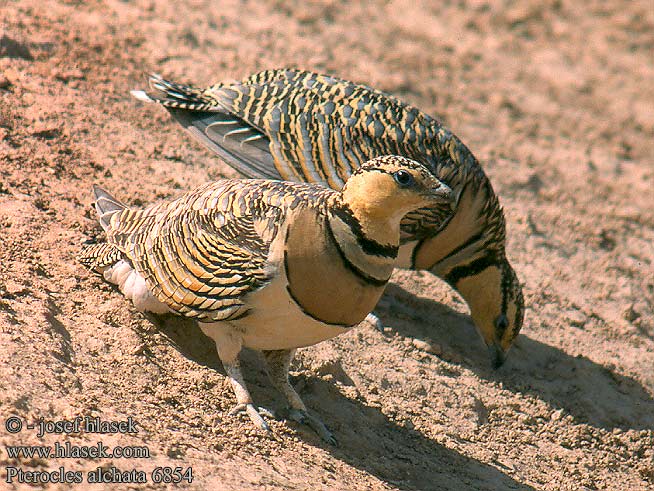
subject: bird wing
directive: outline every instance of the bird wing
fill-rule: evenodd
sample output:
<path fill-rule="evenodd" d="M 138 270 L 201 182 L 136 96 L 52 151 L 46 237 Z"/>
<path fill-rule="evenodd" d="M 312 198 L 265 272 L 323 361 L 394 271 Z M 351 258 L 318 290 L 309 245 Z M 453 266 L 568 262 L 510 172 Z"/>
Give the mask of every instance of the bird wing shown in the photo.
<path fill-rule="evenodd" d="M 240 82 L 220 83 L 203 90 L 169 82 L 156 75 L 151 76 L 150 85 L 157 95 L 147 95 L 142 92 L 135 92 L 136 97 L 161 103 L 192 134 L 243 174 L 249 177 L 273 178 L 304 182 L 322 183 L 339 190 L 352 171 L 371 158 L 386 154 L 399 154 L 425 161 L 429 153 L 425 141 L 434 137 L 438 125 L 436 121 L 418 110 L 383 92 L 344 80 L 307 71 L 280 69 L 260 72 Z"/>
<path fill-rule="evenodd" d="M 198 89 L 166 81 L 156 75 L 151 78 L 151 87 L 161 95 L 149 95 L 139 92 L 136 97 L 162 103 L 188 131 L 245 176 L 316 183 L 339 190 L 352 172 L 367 160 L 382 155 L 393 154 L 406 156 L 427 165 L 435 175 L 459 193 L 470 172 L 484 174 L 476 160 L 462 142 L 433 118 L 396 98 L 375 89 L 338 78 L 300 70 L 278 69 L 259 72 L 240 82 L 219 83 L 206 89 Z M 402 221 L 403 239 L 410 240 L 437 233 L 454 214 L 449 207 L 441 206 L 415 212 Z"/>
<path fill-rule="evenodd" d="M 255 198 L 257 191 L 256 186 L 242 181 L 225 181 L 207 185 L 176 200 L 141 210 L 123 210 L 112 217 L 108 237 L 109 241 L 123 252 L 145 280 L 151 293 L 175 312 L 190 317 L 207 320 L 229 320 L 248 314 L 242 299 L 246 294 L 258 289 L 270 280 L 270 272 L 266 266 L 268 250 L 280 224 L 281 208 L 265 205 Z"/>
<path fill-rule="evenodd" d="M 339 190 L 355 168 L 374 157 L 386 154 L 399 154 L 425 161 L 428 153 L 424 143 L 434 136 L 437 125 L 435 120 L 395 98 L 372 88 L 336 78 L 306 71 L 281 69 L 261 72 L 237 83 L 221 84 L 208 88 L 204 93 L 224 110 L 246 122 L 258 131 L 266 135 L 275 168 L 282 179 L 321 183 Z"/>

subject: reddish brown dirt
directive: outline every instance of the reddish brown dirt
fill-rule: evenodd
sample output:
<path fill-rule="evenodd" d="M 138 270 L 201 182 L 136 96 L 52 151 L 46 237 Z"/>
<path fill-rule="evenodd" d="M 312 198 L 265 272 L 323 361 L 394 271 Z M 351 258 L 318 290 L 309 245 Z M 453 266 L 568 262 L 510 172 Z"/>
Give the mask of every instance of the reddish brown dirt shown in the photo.
<path fill-rule="evenodd" d="M 654 489 L 654 161 L 654 11 L 650 0 L 586 2 L 552 0 L 432 2 L 417 0 L 351 5 L 344 2 L 220 1 L 81 1 L 5 0 L 1 6 L 0 76 L 0 417 L 61 420 L 87 414 L 117 421 L 132 415 L 141 430 L 136 436 L 48 435 L 41 439 L 28 429 L 12 436 L 0 425 L 0 489 L 28 487 L 5 482 L 7 465 L 29 470 L 88 470 L 107 465 L 149 471 L 158 465 L 194 467 L 193 489 L 343 490 L 520 489 Z M 295 380 L 305 401 L 333 430 L 341 445 L 333 449 L 296 424 L 272 421 L 274 438 L 255 433 L 245 419 L 226 414 L 235 401 L 218 368 L 215 350 L 192 324 L 164 318 L 157 326 L 74 261 L 83 241 L 99 232 L 89 205 L 91 184 L 100 183 L 134 206 L 170 197 L 203 182 L 235 174 L 183 133 L 161 108 L 145 106 L 130 97 L 128 90 L 144 87 L 144 72 L 155 71 L 176 80 L 204 84 L 282 65 L 309 68 L 364 82 L 399 96 L 439 117 L 466 142 L 484 165 L 504 205 L 509 229 L 509 255 L 524 283 L 527 307 L 525 328 L 505 367 L 492 372 L 461 300 L 429 273 L 397 272 L 379 311 L 388 329 L 382 334 L 365 325 L 338 339 L 302 351 L 294 367 Z M 148 445 L 152 459 L 9 459 L 5 446 L 61 442 L 91 445 L 100 440 L 106 445 Z M 250 386 L 260 404 L 279 404 L 254 356 L 248 356 Z M 125 485 L 106 484 L 92 489 L 127 489 Z"/>

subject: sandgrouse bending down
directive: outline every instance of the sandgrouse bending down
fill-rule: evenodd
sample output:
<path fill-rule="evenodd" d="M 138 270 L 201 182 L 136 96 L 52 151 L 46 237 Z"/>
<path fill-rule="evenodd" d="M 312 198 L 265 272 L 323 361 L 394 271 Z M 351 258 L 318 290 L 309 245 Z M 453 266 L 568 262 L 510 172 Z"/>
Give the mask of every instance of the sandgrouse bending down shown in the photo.
<path fill-rule="evenodd" d="M 318 418 L 308 415 L 301 399 L 288 382 L 288 369 L 296 348 L 312 345 L 340 334 L 362 321 L 376 304 L 394 268 L 400 240 L 400 221 L 405 214 L 421 207 L 453 203 L 452 191 L 420 164 L 402 157 L 384 156 L 372 160 L 353 172 L 341 192 L 315 185 L 269 180 L 225 180 L 206 184 L 173 201 L 157 204 L 142 210 L 129 209 L 100 188 L 95 186 L 96 208 L 108 242 L 88 246 L 79 260 L 119 288 L 139 310 L 157 313 L 171 312 L 196 319 L 203 332 L 215 341 L 217 350 L 236 394 L 238 410 L 245 410 L 257 427 L 268 428 L 251 399 L 239 367 L 238 354 L 243 346 L 263 352 L 272 382 L 288 400 L 290 418 L 309 424 L 327 442 L 334 439 Z"/>
<path fill-rule="evenodd" d="M 523 324 L 523 299 L 520 284 L 505 254 L 505 223 L 502 209 L 487 177 L 473 155 L 459 139 L 433 118 L 393 97 L 368 87 L 332 77 L 301 70 L 280 69 L 260 72 L 240 82 L 219 83 L 203 90 L 169 82 L 154 74 L 150 80 L 152 95 L 139 90 L 131 92 L 139 99 L 162 104 L 190 133 L 245 176 L 320 183 L 338 190 L 350 175 L 367 160 L 385 154 L 402 155 L 425 164 L 435 176 L 453 189 L 457 202 L 455 210 L 441 204 L 432 205 L 410 213 L 401 222 L 402 235 L 398 267 L 428 269 L 454 287 L 467 301 L 474 321 L 489 349 L 493 366 L 500 366 Z"/>

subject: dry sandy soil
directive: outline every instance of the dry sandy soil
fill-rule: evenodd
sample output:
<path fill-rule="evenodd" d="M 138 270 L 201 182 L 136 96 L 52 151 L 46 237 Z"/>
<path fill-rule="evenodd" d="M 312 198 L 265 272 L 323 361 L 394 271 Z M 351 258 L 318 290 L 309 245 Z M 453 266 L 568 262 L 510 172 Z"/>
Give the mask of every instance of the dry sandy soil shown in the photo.
<path fill-rule="evenodd" d="M 224 1 L 80 1 L 0 1 L 0 397 L 0 489 L 30 486 L 6 483 L 7 465 L 30 471 L 58 470 L 89 471 L 99 466 L 150 471 L 157 466 L 193 466 L 192 489 L 427 490 L 454 489 L 507 490 L 654 489 L 654 8 L 651 1 L 470 0 L 437 2 L 406 0 L 349 5 L 344 2 Z M 401 271 L 396 274 L 379 309 L 387 328 L 381 334 L 366 324 L 339 338 L 302 351 L 293 367 L 294 380 L 309 407 L 321 415 L 341 443 L 331 448 L 310 431 L 291 423 L 272 421 L 273 437 L 256 433 L 244 417 L 227 415 L 234 401 L 211 343 L 190 323 L 167 318 L 150 321 L 74 260 L 84 240 L 100 234 L 91 206 L 91 184 L 100 183 L 134 206 L 170 197 L 203 182 L 236 174 L 179 129 L 161 108 L 144 105 L 129 96 L 129 90 L 144 87 L 144 74 L 153 70 L 176 80 L 205 84 L 279 66 L 310 68 L 366 83 L 401 97 L 438 117 L 465 141 L 484 165 L 505 207 L 509 236 L 508 253 L 524 283 L 527 307 L 524 330 L 503 369 L 492 371 L 462 301 L 431 274 Z M 137 435 L 51 434 L 38 438 L 35 429 L 9 434 L 3 424 L 10 415 L 28 422 L 67 419 L 89 415 L 109 421 L 133 417 L 140 429 Z M 65 443 L 77 445 L 147 445 L 150 459 L 79 459 L 9 458 L 5 446 Z M 254 354 L 248 354 L 248 379 L 255 398 L 264 405 L 280 404 Z M 92 489 L 127 489 L 128 485 L 106 484 Z"/>

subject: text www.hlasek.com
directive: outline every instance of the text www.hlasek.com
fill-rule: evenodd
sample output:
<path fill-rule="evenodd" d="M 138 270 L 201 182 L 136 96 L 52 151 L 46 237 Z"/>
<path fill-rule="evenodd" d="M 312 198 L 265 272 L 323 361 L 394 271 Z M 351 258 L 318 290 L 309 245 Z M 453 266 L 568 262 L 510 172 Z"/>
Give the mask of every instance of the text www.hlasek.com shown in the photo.
<path fill-rule="evenodd" d="M 91 446 L 77 445 L 73 445 L 68 442 L 60 443 L 56 441 L 54 445 L 38 446 L 40 445 L 28 446 L 5 446 L 8 457 L 13 458 L 119 458 L 124 458 L 128 459 L 137 458 L 150 458 L 150 452 L 148 447 L 144 446 L 123 446 L 107 447 L 101 442 Z"/>

